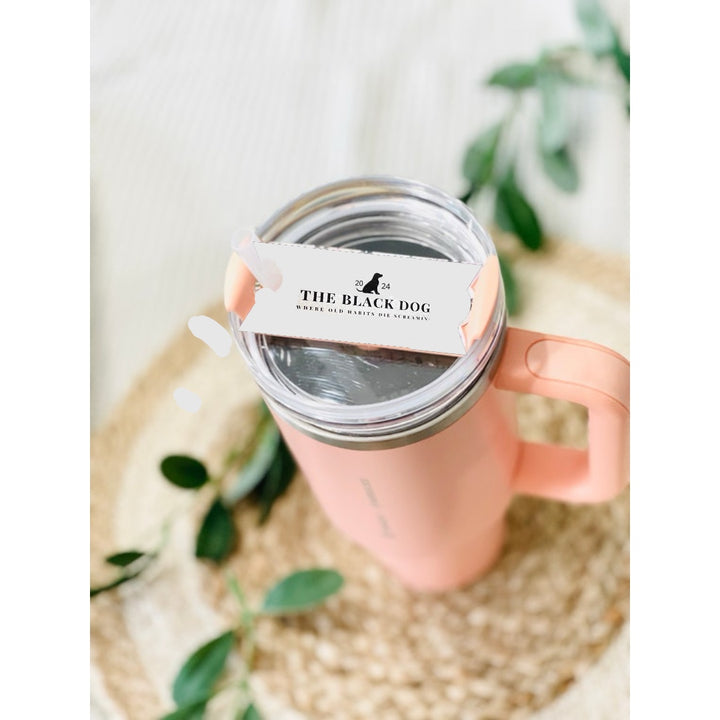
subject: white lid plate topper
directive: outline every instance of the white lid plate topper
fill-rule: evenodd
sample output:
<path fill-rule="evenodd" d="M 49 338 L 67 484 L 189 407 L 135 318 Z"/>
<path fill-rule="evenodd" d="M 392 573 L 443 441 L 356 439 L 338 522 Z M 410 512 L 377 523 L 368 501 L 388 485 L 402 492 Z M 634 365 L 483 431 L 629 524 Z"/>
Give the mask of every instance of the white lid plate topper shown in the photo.
<path fill-rule="evenodd" d="M 309 245 L 261 242 L 254 233 L 245 233 L 232 242 L 234 253 L 228 266 L 225 282 L 225 306 L 242 318 L 240 330 L 254 333 L 364 345 L 372 345 L 454 356 L 463 356 L 474 340 L 482 335 L 492 316 L 500 283 L 498 257 L 490 255 L 483 265 L 428 258 Z M 255 290 L 256 281 L 262 286 Z"/>

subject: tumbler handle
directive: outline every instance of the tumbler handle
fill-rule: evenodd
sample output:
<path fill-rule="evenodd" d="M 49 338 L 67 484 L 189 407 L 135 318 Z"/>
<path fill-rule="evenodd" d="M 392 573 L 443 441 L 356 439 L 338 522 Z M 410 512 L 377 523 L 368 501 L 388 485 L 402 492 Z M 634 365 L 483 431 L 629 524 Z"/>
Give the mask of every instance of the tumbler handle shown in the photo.
<path fill-rule="evenodd" d="M 629 471 L 629 362 L 610 349 L 594 343 L 508 327 L 502 358 L 493 382 L 498 389 L 534 394 L 578 403 L 588 407 L 588 449 L 581 450 L 552 445 L 521 442 L 513 483 L 513 490 L 518 493 L 578 503 L 599 502 L 615 497 L 628 483 Z"/>

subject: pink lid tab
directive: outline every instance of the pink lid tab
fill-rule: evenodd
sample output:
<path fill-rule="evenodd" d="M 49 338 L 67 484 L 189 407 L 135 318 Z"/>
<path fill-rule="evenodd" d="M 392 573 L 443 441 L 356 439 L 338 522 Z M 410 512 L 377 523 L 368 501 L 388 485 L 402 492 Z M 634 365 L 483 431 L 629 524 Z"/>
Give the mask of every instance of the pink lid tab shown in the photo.
<path fill-rule="evenodd" d="M 467 319 L 461 328 L 466 350 L 476 340 L 482 336 L 491 321 L 498 294 L 500 282 L 500 270 L 497 255 L 490 255 L 487 259 L 470 287 L 470 293 L 472 298 L 470 311 Z"/>

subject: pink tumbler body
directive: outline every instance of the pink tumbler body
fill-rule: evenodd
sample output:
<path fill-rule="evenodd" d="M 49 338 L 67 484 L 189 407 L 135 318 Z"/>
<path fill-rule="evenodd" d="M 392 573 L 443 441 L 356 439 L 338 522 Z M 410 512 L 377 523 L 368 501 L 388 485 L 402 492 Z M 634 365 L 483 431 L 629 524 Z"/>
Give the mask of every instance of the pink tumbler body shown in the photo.
<path fill-rule="evenodd" d="M 500 552 L 504 534 L 504 515 L 512 495 L 511 480 L 519 445 L 515 429 L 514 397 L 510 394 L 490 386 L 469 411 L 447 428 L 423 440 L 399 447 L 376 450 L 352 450 L 323 443 L 304 434 L 274 414 L 286 441 L 323 509 L 335 526 L 376 556 L 407 585 L 422 590 L 443 590 L 466 583 L 490 567 Z"/>
<path fill-rule="evenodd" d="M 445 590 L 465 584 L 488 569 L 501 552 L 505 513 L 513 494 L 527 494 L 570 502 L 601 502 L 613 498 L 627 485 L 629 470 L 629 363 L 610 349 L 587 342 L 508 327 L 505 346 L 493 381 L 469 410 L 449 426 L 424 439 L 388 449 L 349 449 L 321 442 L 292 427 L 277 413 L 273 413 L 284 437 L 328 517 L 343 532 L 375 555 L 408 586 L 424 590 Z M 588 449 L 582 450 L 520 441 L 516 431 L 514 394 L 508 391 L 528 392 L 575 402 L 588 407 Z"/>
<path fill-rule="evenodd" d="M 468 352 L 451 361 L 368 346 L 348 346 L 301 340 L 295 344 L 242 331 L 242 320 L 254 303 L 256 278 L 239 256 L 232 259 L 226 273 L 225 298 L 235 339 L 253 374 L 290 449 L 324 511 L 335 526 L 377 558 L 411 588 L 438 591 L 464 585 L 488 569 L 499 556 L 503 541 L 505 513 L 514 493 L 576 503 L 606 502 L 627 485 L 629 470 L 629 363 L 622 356 L 595 343 L 507 327 L 503 286 L 493 243 L 464 204 L 428 186 L 395 178 L 360 178 L 324 186 L 295 200 L 261 226 L 256 235 L 264 242 L 296 242 L 382 253 L 400 253 L 480 264 L 467 322 L 463 327 Z M 523 442 L 516 433 L 514 392 L 557 398 L 588 407 L 588 446 L 586 450 Z"/>

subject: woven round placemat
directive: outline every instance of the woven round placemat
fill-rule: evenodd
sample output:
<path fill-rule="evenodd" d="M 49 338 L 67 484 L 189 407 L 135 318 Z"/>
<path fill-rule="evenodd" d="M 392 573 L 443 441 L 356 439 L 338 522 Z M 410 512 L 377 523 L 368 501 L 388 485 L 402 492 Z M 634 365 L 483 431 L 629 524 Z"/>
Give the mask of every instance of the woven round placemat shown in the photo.
<path fill-rule="evenodd" d="M 313 565 L 334 566 L 347 578 L 343 591 L 321 608 L 303 617 L 260 620 L 254 691 L 266 718 L 511 719 L 528 717 L 543 707 L 543 718 L 578 718 L 578 700 L 570 710 L 554 698 L 577 691 L 627 620 L 629 583 L 628 492 L 604 506 L 575 506 L 517 497 L 510 508 L 508 537 L 500 561 L 488 574 L 463 590 L 434 596 L 407 591 L 367 554 L 332 528 L 299 475 L 265 526 L 258 527 L 256 509 L 240 507 L 235 514 L 242 540 L 229 564 L 254 602 L 279 576 L 296 569 Z M 162 456 L 179 451 L 204 458 L 211 467 L 250 433 L 257 390 L 237 353 L 221 360 L 184 329 L 148 370 L 92 440 L 91 571 L 96 582 L 109 576 L 101 558 L 115 550 L 156 544 L 163 519 L 172 516 L 172 535 L 159 561 L 139 579 L 93 600 L 91 608 L 93 703 L 96 718 L 150 719 L 172 709 L 170 686 L 180 663 L 197 645 L 225 629 L 235 613 L 222 572 L 193 560 L 194 535 L 206 502 L 199 495 L 178 490 L 163 480 L 157 467 Z M 516 266 L 527 309 L 513 324 L 591 339 L 628 353 L 627 260 L 603 256 L 574 245 L 554 244 L 547 253 L 518 258 Z M 526 438 L 581 445 L 585 434 L 585 411 L 577 406 L 524 396 L 519 398 L 519 423 Z M 171 392 L 181 385 L 199 394 L 204 404 L 195 415 L 176 406 Z M 620 681 L 617 700 L 591 716 L 619 719 L 618 708 L 626 707 L 626 686 Z M 207 717 L 232 718 L 221 695 Z M 219 304 L 206 313 L 225 323 Z"/>

